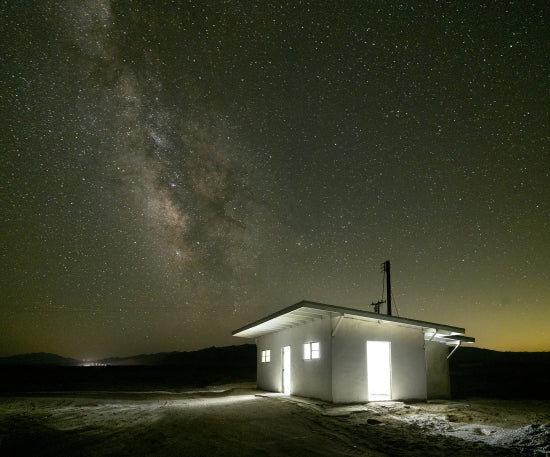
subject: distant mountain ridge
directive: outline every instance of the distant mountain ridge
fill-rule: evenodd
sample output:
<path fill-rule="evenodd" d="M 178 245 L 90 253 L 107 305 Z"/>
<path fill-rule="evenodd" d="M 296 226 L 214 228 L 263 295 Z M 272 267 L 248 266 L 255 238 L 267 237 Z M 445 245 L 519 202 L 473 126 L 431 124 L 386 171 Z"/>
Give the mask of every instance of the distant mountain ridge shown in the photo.
<path fill-rule="evenodd" d="M 240 382 L 254 382 L 256 378 L 256 346 L 252 344 L 237 346 L 213 347 L 191 352 L 174 352 L 138 355 L 130 357 L 112 358 L 90 361 L 77 361 L 52 354 L 30 354 L 0 358 L 0 395 L 8 393 L 21 392 L 100 391 L 127 391 L 131 392 L 152 391 L 179 391 L 183 389 Z"/>
<path fill-rule="evenodd" d="M 236 366 L 241 362 L 249 365 L 251 360 L 255 360 L 256 354 L 256 347 L 253 343 L 243 345 L 219 347 L 211 347 L 195 351 L 181 352 L 165 352 L 150 354 L 143 354 L 126 357 L 114 357 L 90 361 L 84 361 L 62 357 L 58 355 L 49 353 L 35 353 L 18 355 L 0 358 L 0 365 L 27 366 L 82 366 L 88 364 L 115 366 L 183 366 L 187 365 L 200 366 Z"/>
<path fill-rule="evenodd" d="M 550 372 L 550 352 L 502 352 L 476 348 L 461 348 L 449 358 L 452 395 L 456 398 L 465 398 L 479 396 L 484 396 L 506 398 L 550 398 L 550 391 L 547 386 L 548 372 Z"/>
<path fill-rule="evenodd" d="M 253 344 L 245 344 L 243 345 L 238 345 L 219 347 L 211 347 L 195 351 L 179 352 L 165 352 L 150 354 L 143 354 L 127 357 L 118 357 L 102 359 L 94 361 L 95 363 L 113 366 L 178 366 L 182 365 L 205 366 L 210 366 L 215 365 L 220 366 L 233 365 L 238 364 L 239 360 L 246 361 L 255 360 L 256 356 L 256 346 Z"/>
<path fill-rule="evenodd" d="M 17 355 L 0 358 L 0 365 L 36 366 L 77 366 L 82 365 L 82 361 L 70 358 L 66 358 L 55 354 L 40 352 L 42 353 L 34 353 Z"/>

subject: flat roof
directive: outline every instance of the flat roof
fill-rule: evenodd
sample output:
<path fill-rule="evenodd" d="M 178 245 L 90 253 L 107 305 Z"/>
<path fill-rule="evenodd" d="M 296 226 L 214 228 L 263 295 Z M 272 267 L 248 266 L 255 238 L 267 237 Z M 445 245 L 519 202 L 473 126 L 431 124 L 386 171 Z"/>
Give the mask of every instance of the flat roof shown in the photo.
<path fill-rule="evenodd" d="M 443 342 L 448 344 L 467 343 L 474 343 L 475 339 L 464 335 L 466 329 L 447 325 L 382 314 L 350 308 L 307 301 L 302 301 L 249 324 L 232 332 L 232 336 L 247 338 L 256 338 L 263 335 L 290 328 L 319 319 L 328 317 L 341 316 L 356 319 L 384 323 L 390 323 L 403 326 L 420 328 L 424 331 L 425 339 Z"/>

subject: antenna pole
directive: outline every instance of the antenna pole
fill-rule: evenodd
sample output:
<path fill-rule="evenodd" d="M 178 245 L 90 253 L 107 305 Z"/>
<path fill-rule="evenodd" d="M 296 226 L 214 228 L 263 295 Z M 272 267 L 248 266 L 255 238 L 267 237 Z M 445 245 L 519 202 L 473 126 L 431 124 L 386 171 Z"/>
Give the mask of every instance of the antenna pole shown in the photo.
<path fill-rule="evenodd" d="M 387 297 L 386 301 L 387 305 L 387 315 L 392 315 L 391 298 L 391 282 L 390 265 L 390 261 L 388 260 L 384 262 L 384 271 L 386 275 L 386 279 L 387 287 L 386 286 Z"/>

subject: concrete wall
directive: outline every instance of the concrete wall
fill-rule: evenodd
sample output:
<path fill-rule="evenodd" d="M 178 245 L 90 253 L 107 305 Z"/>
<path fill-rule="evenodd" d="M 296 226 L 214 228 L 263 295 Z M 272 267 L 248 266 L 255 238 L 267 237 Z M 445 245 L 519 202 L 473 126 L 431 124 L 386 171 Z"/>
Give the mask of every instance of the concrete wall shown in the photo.
<path fill-rule="evenodd" d="M 291 394 L 300 396 L 318 398 L 332 402 L 332 390 L 331 367 L 332 360 L 331 337 L 331 320 L 327 317 L 285 330 L 260 337 L 256 341 L 258 350 L 257 359 L 257 367 L 258 387 L 265 390 L 278 392 L 282 392 L 282 347 L 291 345 Z M 303 345 L 308 342 L 320 342 L 321 359 L 303 360 Z M 271 350 L 271 363 L 261 363 L 261 352 L 267 349 Z"/>
<path fill-rule="evenodd" d="M 360 402 L 368 401 L 366 353 L 366 344 L 367 340 L 378 341 L 389 341 L 391 345 L 391 387 L 393 400 L 418 399 L 426 399 L 426 364 L 424 350 L 424 337 L 421 329 L 405 327 L 393 324 L 383 323 L 374 323 L 345 317 L 338 328 L 337 332 L 332 341 L 332 393 L 333 401 L 337 403 Z M 333 318 L 335 326 L 339 318 Z"/>
<path fill-rule="evenodd" d="M 442 343 L 432 341 L 425 343 L 427 381 L 427 397 L 431 399 L 439 398 L 440 399 L 448 399 L 451 395 L 449 362 L 447 359 L 449 352 L 448 346 Z"/>

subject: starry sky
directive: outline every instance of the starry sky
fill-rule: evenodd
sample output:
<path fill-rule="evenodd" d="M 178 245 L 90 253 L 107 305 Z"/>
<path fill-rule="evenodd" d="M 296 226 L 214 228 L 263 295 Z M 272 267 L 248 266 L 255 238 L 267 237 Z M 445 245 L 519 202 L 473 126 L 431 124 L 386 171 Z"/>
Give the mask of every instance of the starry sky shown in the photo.
<path fill-rule="evenodd" d="M 230 335 L 232 330 L 303 299 L 363 309 L 382 297 L 381 262 L 391 260 L 394 315 L 464 327 L 480 347 L 498 350 L 550 351 L 550 4 L 546 1 L 291 1 L 235 0 L 179 1 L 95 0 L 0 1 L 0 189 L 1 193 L 0 356 L 41 351 L 88 359 L 244 343 Z"/>

